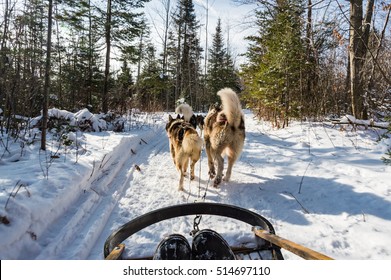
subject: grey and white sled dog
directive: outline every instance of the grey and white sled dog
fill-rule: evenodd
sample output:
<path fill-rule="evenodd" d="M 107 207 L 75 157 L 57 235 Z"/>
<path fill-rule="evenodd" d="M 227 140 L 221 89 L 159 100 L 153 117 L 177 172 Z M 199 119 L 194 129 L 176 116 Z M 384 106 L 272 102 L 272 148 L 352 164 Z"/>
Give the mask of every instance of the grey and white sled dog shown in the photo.
<path fill-rule="evenodd" d="M 244 146 L 245 134 L 245 127 L 244 116 L 242 112 L 240 101 L 236 93 L 231 88 L 224 88 L 217 93 L 221 100 L 221 105 L 212 105 L 204 121 L 204 137 L 207 155 L 208 156 L 209 176 L 214 179 L 214 186 L 217 187 L 221 182 L 223 176 L 224 162 L 224 156 L 226 155 L 228 159 L 228 165 L 224 180 L 229 182 L 231 175 L 233 165 L 240 155 Z M 215 168 L 215 162 L 217 166 L 217 174 Z"/>

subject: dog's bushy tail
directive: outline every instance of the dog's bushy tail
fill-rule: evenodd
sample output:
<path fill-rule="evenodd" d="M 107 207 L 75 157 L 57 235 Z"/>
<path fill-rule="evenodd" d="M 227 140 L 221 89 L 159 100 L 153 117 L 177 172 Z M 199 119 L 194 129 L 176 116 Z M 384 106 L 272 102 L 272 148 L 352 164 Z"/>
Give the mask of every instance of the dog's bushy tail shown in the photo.
<path fill-rule="evenodd" d="M 225 115 L 229 124 L 235 127 L 239 127 L 240 124 L 242 120 L 242 111 L 240 101 L 237 95 L 232 89 L 228 88 L 224 88 L 217 92 L 217 95 L 220 96 L 222 103 L 223 112 Z"/>
<path fill-rule="evenodd" d="M 190 118 L 192 117 L 193 113 L 192 107 L 189 105 L 185 103 L 178 105 L 175 111 L 178 114 L 182 114 L 184 116 L 184 120 L 187 122 L 190 122 Z"/>

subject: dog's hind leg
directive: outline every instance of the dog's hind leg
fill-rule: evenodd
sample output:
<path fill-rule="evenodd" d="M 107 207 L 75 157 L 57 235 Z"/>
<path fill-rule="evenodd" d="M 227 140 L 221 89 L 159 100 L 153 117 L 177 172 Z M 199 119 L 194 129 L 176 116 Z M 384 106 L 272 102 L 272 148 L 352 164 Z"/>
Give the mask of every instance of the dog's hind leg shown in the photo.
<path fill-rule="evenodd" d="M 187 158 L 185 159 L 180 157 L 178 158 L 177 159 L 177 164 L 176 166 L 179 172 L 179 184 L 178 189 L 179 191 L 183 191 L 184 189 L 183 184 L 184 186 L 184 179 L 187 167 Z"/>
<path fill-rule="evenodd" d="M 179 191 L 183 191 L 184 189 L 183 185 L 184 181 L 184 173 L 181 169 L 180 176 L 179 185 L 178 189 Z"/>
<path fill-rule="evenodd" d="M 232 171 L 232 168 L 236 160 L 236 158 L 231 156 L 229 156 L 228 159 L 228 164 L 226 174 L 224 177 L 224 181 L 228 182 L 230 179 Z"/>
<path fill-rule="evenodd" d="M 190 180 L 194 180 L 195 176 L 195 172 L 194 169 L 195 163 L 198 161 L 191 160 L 190 171 Z"/>
<path fill-rule="evenodd" d="M 195 176 L 195 165 L 199 160 L 201 156 L 201 150 L 200 152 L 196 152 L 191 156 L 190 173 L 190 179 L 193 180 L 194 180 Z"/>
<path fill-rule="evenodd" d="M 179 166 L 179 172 L 180 176 L 179 181 L 179 185 L 178 189 L 179 191 L 183 191 L 184 189 L 184 180 L 185 176 L 186 168 L 185 166 Z"/>
<path fill-rule="evenodd" d="M 220 153 L 217 153 L 215 159 L 217 162 L 217 173 L 216 177 L 214 181 L 214 187 L 216 187 L 220 184 L 222 180 L 222 176 L 224 165 L 224 159 Z"/>
<path fill-rule="evenodd" d="M 170 151 L 172 159 L 173 159 L 174 165 L 176 165 L 175 153 L 175 149 L 173 145 L 172 144 L 171 142 L 170 145 Z"/>
<path fill-rule="evenodd" d="M 211 144 L 209 138 L 205 138 L 205 147 L 207 155 L 208 160 L 209 174 L 210 178 L 214 178 L 216 174 L 214 163 L 214 160 L 215 156 L 213 152 L 212 151 Z"/>

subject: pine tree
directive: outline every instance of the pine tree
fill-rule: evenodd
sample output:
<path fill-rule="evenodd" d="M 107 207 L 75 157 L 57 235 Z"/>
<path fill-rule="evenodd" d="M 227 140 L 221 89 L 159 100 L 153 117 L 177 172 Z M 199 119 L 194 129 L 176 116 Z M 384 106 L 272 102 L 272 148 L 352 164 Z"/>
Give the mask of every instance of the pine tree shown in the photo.
<path fill-rule="evenodd" d="M 208 81 L 209 98 L 208 103 L 212 104 L 219 100 L 216 94 L 221 88 L 229 87 L 236 91 L 239 91 L 239 79 L 235 69 L 234 63 L 230 54 L 224 44 L 224 39 L 222 33 L 221 23 L 221 19 L 219 17 L 217 24 L 215 32 L 213 39 L 212 46 L 209 50 L 208 69 L 207 81 Z"/>
<path fill-rule="evenodd" d="M 108 112 L 108 107 L 111 76 L 110 67 L 111 59 L 110 54 L 111 46 L 114 44 L 122 50 L 130 51 L 128 50 L 133 50 L 136 56 L 137 52 L 132 44 L 133 40 L 139 37 L 145 27 L 144 18 L 142 17 L 143 13 L 141 12 L 135 12 L 136 10 L 144 7 L 145 2 L 150 0 L 140 0 L 136 1 L 132 0 L 107 0 L 107 6 L 106 13 L 102 12 L 105 19 L 105 40 L 106 48 L 105 71 L 104 85 L 102 95 L 102 112 Z"/>
<path fill-rule="evenodd" d="M 50 105 L 70 110 L 85 107 L 92 109 L 99 108 L 99 102 L 102 90 L 103 73 L 101 69 L 103 65 L 103 59 L 101 55 L 101 39 L 104 32 L 104 25 L 98 10 L 93 4 L 91 0 L 84 0 L 80 1 L 70 0 L 64 0 L 56 6 L 56 39 L 54 43 L 53 60 L 53 72 L 54 70 L 58 78 L 53 81 L 53 93 L 50 101 Z M 68 30 L 68 34 L 64 34 L 63 29 Z"/>
<path fill-rule="evenodd" d="M 302 18 L 303 9 L 301 1 L 285 0 L 278 0 L 272 11 L 260 12 L 258 14 L 259 35 L 249 38 L 253 43 L 249 49 L 247 55 L 249 59 L 249 64 L 244 67 L 243 76 L 248 97 L 253 103 L 252 105 L 260 110 L 261 115 L 273 121 L 275 125 L 279 127 L 288 125 L 289 118 L 298 116 L 302 88 L 300 82 L 303 65 L 305 65 L 305 51 L 301 33 L 303 29 Z"/>
<path fill-rule="evenodd" d="M 165 81 L 162 75 L 161 69 L 161 65 L 156 57 L 156 51 L 154 46 L 148 41 L 145 48 L 144 46 L 145 58 L 145 62 L 142 70 L 140 75 L 139 88 L 139 93 L 137 97 L 138 107 L 143 109 L 147 111 L 160 111 L 164 109 L 163 105 L 166 97 L 163 90 L 165 87 Z"/>
<path fill-rule="evenodd" d="M 191 0 L 178 0 L 176 12 L 174 14 L 174 20 L 177 36 L 176 58 L 178 62 L 176 72 L 176 98 L 182 97 L 188 100 L 190 104 L 195 103 L 196 96 L 200 88 L 200 67 L 199 63 L 202 49 L 198 37 L 199 23 L 196 18 L 193 1 Z"/>

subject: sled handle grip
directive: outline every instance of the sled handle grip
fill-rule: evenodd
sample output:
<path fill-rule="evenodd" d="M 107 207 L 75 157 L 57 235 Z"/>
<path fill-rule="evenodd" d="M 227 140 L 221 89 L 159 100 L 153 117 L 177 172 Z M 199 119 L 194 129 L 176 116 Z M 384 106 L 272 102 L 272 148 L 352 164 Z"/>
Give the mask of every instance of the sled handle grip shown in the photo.
<path fill-rule="evenodd" d="M 272 243 L 293 253 L 305 259 L 310 260 L 334 260 L 327 256 L 320 253 L 298 244 L 291 241 L 278 236 L 258 227 L 253 227 L 253 232 L 259 237 Z"/>
<path fill-rule="evenodd" d="M 105 259 L 106 260 L 117 260 L 121 259 L 122 255 L 123 252 L 125 248 L 125 244 L 121 243 L 113 249 L 110 253 Z"/>

